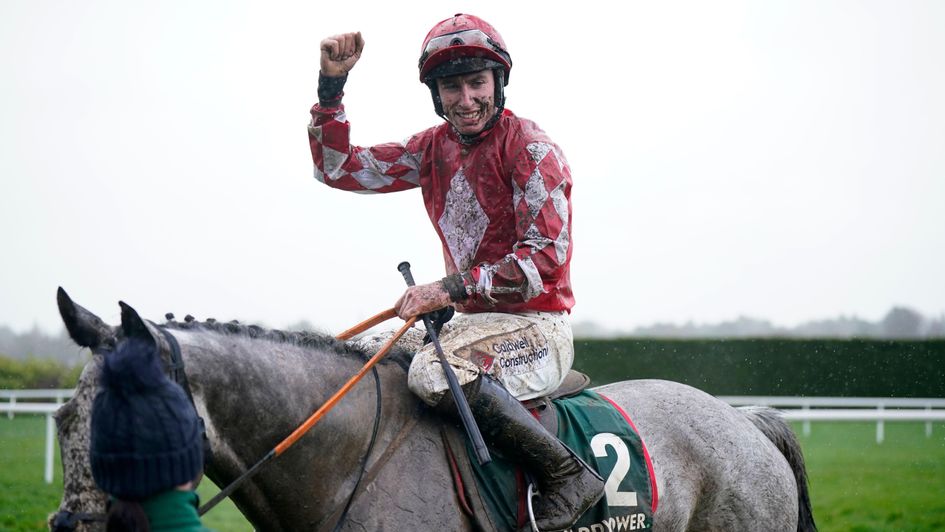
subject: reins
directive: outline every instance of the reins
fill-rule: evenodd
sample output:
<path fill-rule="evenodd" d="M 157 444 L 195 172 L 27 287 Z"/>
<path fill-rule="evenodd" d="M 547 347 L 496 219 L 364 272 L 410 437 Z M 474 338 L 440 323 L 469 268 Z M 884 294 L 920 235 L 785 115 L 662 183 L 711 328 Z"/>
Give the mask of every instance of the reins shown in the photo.
<path fill-rule="evenodd" d="M 343 524 L 350 508 L 358 492 L 366 473 L 368 461 L 373 451 L 375 445 L 379 427 L 379 422 L 382 411 L 382 392 L 379 378 L 376 368 L 372 366 L 371 370 L 375 380 L 376 408 L 372 431 L 368 447 L 362 459 L 360 469 L 357 480 L 344 506 L 335 522 L 334 531 L 338 531 Z M 340 340 L 347 340 L 371 327 L 396 316 L 396 311 L 391 308 L 372 317 L 337 335 L 336 338 Z"/>
<path fill-rule="evenodd" d="M 392 457 L 394 453 L 404 442 L 418 421 L 420 410 L 419 407 L 407 420 L 369 470 L 366 468 L 367 458 L 370 454 L 370 448 L 363 462 L 359 479 L 351 493 L 342 512 L 337 510 L 331 514 L 331 518 L 327 519 L 328 523 L 334 522 L 334 531 L 339 530 L 353 501 L 362 490 L 363 484 L 370 484 Z"/>
<path fill-rule="evenodd" d="M 367 464 L 375 444 L 379 426 L 379 422 L 382 410 L 382 399 L 380 381 L 375 367 L 371 369 L 375 381 L 376 403 L 376 411 L 371 435 L 367 450 L 362 458 L 359 475 L 350 495 L 347 500 L 333 530 L 338 532 L 343 523 L 359 489 L 367 468 Z"/>
<path fill-rule="evenodd" d="M 306 420 L 255 464 L 221 491 L 197 511 L 202 516 L 230 494 L 245 481 L 257 473 L 260 468 L 271 460 L 281 455 L 309 430 L 349 392 L 391 349 L 395 343 L 415 322 L 417 317 L 408 319 L 366 364 L 333 395 Z M 376 315 L 341 333 L 337 338 L 341 340 L 349 339 L 355 335 L 397 315 L 392 308 Z M 376 431 L 376 427 L 370 446 L 373 447 Z M 350 498 L 344 512 L 351 504 Z M 358 487 L 356 484 L 352 498 Z M 380 417 L 376 416 L 375 425 Z M 366 465 L 367 456 L 362 464 Z M 378 389 L 380 385 L 378 379 L 377 383 Z M 358 483 L 363 475 L 363 470 Z"/>

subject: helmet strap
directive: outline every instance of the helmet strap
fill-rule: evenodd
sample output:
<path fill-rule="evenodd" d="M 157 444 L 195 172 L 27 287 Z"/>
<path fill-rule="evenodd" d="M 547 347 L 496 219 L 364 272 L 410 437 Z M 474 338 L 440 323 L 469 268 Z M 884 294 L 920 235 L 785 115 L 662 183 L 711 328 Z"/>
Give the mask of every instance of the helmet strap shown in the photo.
<path fill-rule="evenodd" d="M 430 90 L 436 114 L 445 120 L 445 113 L 443 109 L 442 102 L 438 90 L 437 86 L 436 79 L 431 79 L 426 82 Z"/>

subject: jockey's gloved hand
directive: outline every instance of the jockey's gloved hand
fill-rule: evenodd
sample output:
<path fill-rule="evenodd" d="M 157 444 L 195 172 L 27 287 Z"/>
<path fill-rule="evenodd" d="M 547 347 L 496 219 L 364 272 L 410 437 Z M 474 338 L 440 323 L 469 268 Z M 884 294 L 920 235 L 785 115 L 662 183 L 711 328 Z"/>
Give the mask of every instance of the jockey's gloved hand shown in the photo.
<path fill-rule="evenodd" d="M 436 335 L 438 336 L 443 325 L 449 321 L 453 316 L 455 312 L 454 307 L 448 306 L 441 309 L 426 314 L 431 318 Z M 429 334 L 425 334 L 423 341 L 424 346 L 432 341 Z"/>

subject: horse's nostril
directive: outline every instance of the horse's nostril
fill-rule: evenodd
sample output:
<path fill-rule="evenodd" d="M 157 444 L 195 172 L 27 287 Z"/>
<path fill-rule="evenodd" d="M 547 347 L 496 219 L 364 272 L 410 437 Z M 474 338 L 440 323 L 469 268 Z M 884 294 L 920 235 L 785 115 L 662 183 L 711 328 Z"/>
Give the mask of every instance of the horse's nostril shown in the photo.
<path fill-rule="evenodd" d="M 76 520 L 72 512 L 63 510 L 56 513 L 52 521 L 52 532 L 70 532 L 75 530 L 76 526 Z"/>
<path fill-rule="evenodd" d="M 80 522 L 104 522 L 105 518 L 104 514 L 80 512 L 76 513 L 66 510 L 62 510 L 54 514 L 50 524 L 52 532 L 72 532 L 76 530 L 77 526 Z"/>

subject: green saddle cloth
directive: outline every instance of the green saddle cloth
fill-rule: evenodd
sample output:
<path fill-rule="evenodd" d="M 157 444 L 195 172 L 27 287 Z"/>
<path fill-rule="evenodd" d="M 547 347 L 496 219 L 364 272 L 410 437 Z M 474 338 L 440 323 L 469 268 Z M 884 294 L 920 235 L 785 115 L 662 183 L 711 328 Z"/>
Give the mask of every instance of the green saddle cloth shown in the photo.
<path fill-rule="evenodd" d="M 586 390 L 577 395 L 554 401 L 558 420 L 558 438 L 580 456 L 606 480 L 605 495 L 598 504 L 586 512 L 570 530 L 574 532 L 606 532 L 651 530 L 653 514 L 657 504 L 656 486 L 651 463 L 642 440 L 626 414 L 608 399 L 592 391 Z M 498 530 L 518 530 L 529 522 L 526 503 L 527 484 L 521 466 L 493 451 L 492 462 L 484 466 L 478 466 L 472 446 L 467 441 L 467 450 L 478 487 L 493 522 Z"/>

